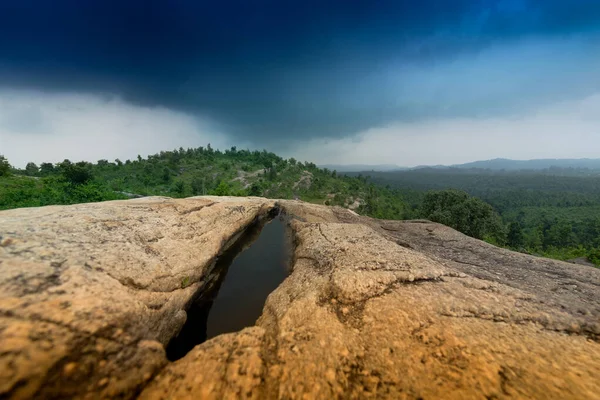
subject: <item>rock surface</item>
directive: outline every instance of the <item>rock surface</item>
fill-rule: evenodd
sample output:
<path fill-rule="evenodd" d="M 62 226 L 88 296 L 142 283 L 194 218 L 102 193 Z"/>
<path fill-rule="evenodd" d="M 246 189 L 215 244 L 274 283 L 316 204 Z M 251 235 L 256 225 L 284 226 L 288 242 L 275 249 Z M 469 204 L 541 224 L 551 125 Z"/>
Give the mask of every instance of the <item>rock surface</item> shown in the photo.
<path fill-rule="evenodd" d="M 491 398 L 600 398 L 600 273 L 598 269 L 514 253 L 465 236 L 449 228 L 425 221 L 381 221 L 359 216 L 347 210 L 290 201 L 249 198 L 200 197 L 187 199 L 149 198 L 92 204 L 0 211 L 0 398 L 140 398 L 144 399 L 197 398 Z M 219 336 L 199 345 L 177 362 L 167 362 L 164 347 L 186 322 L 185 310 L 196 293 L 212 280 L 214 260 L 252 223 L 263 218 L 277 205 L 290 215 L 295 247 L 291 274 L 269 297 L 256 326 Z"/>
<path fill-rule="evenodd" d="M 132 397 L 166 362 L 163 348 L 185 323 L 185 306 L 208 279 L 215 259 L 249 224 L 267 213 L 274 203 L 264 199 L 199 198 L 182 200 L 149 198 L 106 203 L 10 210 L 0 213 L 0 364 L 0 396 L 8 394 L 15 398 L 76 396 L 83 397 Z"/>

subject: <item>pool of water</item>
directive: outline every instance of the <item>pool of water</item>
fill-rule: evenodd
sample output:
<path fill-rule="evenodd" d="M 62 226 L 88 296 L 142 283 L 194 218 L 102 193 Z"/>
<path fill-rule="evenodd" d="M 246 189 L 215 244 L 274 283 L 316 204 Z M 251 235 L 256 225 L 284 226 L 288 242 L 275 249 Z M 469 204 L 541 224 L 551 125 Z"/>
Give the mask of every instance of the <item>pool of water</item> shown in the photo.
<path fill-rule="evenodd" d="M 277 216 L 265 225 L 258 223 L 247 230 L 240 239 L 217 260 L 213 282 L 205 287 L 187 311 L 187 320 L 179 335 L 171 340 L 167 348 L 167 355 L 170 360 L 180 359 L 196 345 L 222 333 L 234 332 L 253 325 L 261 314 L 266 298 L 285 278 L 289 274 L 290 241 L 286 234 L 284 216 Z"/>

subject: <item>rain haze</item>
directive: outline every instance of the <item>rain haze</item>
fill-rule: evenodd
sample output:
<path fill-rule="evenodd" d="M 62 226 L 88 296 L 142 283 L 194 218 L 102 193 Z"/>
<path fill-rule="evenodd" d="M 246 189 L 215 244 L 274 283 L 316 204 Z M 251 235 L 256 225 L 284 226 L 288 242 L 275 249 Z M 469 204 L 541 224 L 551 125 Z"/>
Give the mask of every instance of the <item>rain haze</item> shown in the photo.
<path fill-rule="evenodd" d="M 129 159 L 174 148 L 204 146 L 267 149 L 284 156 L 321 163 L 421 165 L 458 163 L 499 157 L 520 159 L 596 157 L 600 142 L 600 3 L 595 0 L 526 0 L 320 1 L 290 2 L 274 1 L 170 2 L 146 1 L 54 1 L 11 0 L 0 2 L 0 152 L 19 168 L 29 162 L 57 162 L 63 160 Z"/>

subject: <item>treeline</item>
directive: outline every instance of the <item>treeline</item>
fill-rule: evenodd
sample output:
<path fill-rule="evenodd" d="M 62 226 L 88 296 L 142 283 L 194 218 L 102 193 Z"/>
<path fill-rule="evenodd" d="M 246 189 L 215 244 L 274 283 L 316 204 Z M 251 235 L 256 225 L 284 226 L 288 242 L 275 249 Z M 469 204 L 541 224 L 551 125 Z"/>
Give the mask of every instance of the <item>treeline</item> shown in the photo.
<path fill-rule="evenodd" d="M 363 178 L 339 175 L 334 171 L 318 168 L 314 163 L 297 161 L 293 158 L 285 159 L 267 151 L 238 150 L 235 146 L 222 152 L 209 146 L 165 151 L 146 157 L 139 156 L 132 160 L 99 160 L 95 163 L 64 161 L 56 164 L 44 163 L 37 165 L 29 162 L 24 169 L 10 169 L 13 177 L 0 180 L 0 209 L 105 200 L 137 196 L 160 195 L 175 197 L 185 197 L 199 195 L 262 196 L 272 198 L 299 199 L 311 202 L 354 208 L 363 214 L 379 218 L 399 219 L 404 217 L 404 203 L 397 190 L 377 186 Z"/>
<path fill-rule="evenodd" d="M 28 165 L 29 169 L 26 176 L 22 175 L 25 171 L 12 168 L 4 157 L 0 156 L 0 209 L 51 205 L 58 204 L 70 204 L 111 200 L 128 198 L 111 190 L 101 182 L 95 179 L 87 163 L 71 163 L 68 159 L 55 165 L 45 163 L 43 171 L 38 168 L 32 169 L 32 165 Z"/>
<path fill-rule="evenodd" d="M 370 179 L 377 183 L 421 191 L 446 189 L 451 188 L 459 189 L 484 199 L 496 199 L 498 194 L 509 192 L 520 195 L 528 195 L 528 201 L 539 201 L 536 205 L 556 205 L 550 203 L 565 201 L 574 201 L 579 203 L 598 204 L 600 200 L 600 176 L 566 176 L 530 171 L 519 171 L 501 172 L 488 170 L 470 169 L 466 170 L 456 169 L 441 169 L 425 168 L 416 170 L 385 172 L 369 172 Z M 542 195 L 542 199 L 537 199 L 538 195 Z M 350 175 L 358 175 L 358 172 Z"/>
<path fill-rule="evenodd" d="M 453 173 L 433 170 L 362 174 L 342 174 L 318 167 L 313 163 L 281 158 L 272 152 L 239 150 L 235 147 L 222 151 L 209 146 L 174 150 L 128 160 L 99 160 L 95 163 L 65 161 L 58 163 L 29 164 L 23 169 L 12 168 L 6 159 L 0 156 L 0 209 L 109 200 L 152 195 L 183 197 L 199 195 L 259 196 L 273 198 L 293 199 L 354 209 L 361 214 L 384 219 L 403 219 L 424 218 L 448 225 L 470 236 L 519 251 L 561 259 L 584 257 L 600 265 L 600 178 L 552 176 L 547 174 L 517 173 Z"/>

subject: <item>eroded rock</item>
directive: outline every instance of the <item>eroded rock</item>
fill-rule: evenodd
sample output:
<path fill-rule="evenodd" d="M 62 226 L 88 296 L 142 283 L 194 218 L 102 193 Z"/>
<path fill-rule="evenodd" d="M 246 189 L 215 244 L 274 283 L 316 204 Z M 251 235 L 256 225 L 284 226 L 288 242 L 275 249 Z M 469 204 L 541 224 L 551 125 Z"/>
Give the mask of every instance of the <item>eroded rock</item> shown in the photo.
<path fill-rule="evenodd" d="M 231 244 L 248 225 L 265 216 L 275 203 L 264 199 L 204 198 L 179 199 L 149 198 L 91 204 L 10 210 L 0 213 L 0 233 L 3 245 L 0 250 L 0 395 L 22 398 L 36 398 L 69 396 L 99 398 L 120 396 L 131 397 L 165 364 L 164 346 L 180 329 L 186 318 L 185 307 L 206 281 L 216 256 Z"/>
<path fill-rule="evenodd" d="M 295 248 L 291 274 L 269 297 L 256 326 L 214 338 L 197 346 L 179 361 L 167 363 L 163 347 L 185 322 L 185 306 L 208 278 L 214 258 L 248 225 L 276 206 L 273 201 L 256 198 L 199 198 L 180 200 L 151 198 L 96 204 L 8 211 L 0 213 L 0 395 L 16 398 L 70 397 L 167 399 L 176 398 L 409 398 L 598 398 L 600 369 L 600 270 L 502 250 L 429 221 L 381 221 L 362 217 L 346 210 L 291 201 L 276 202 L 291 217 Z"/>

